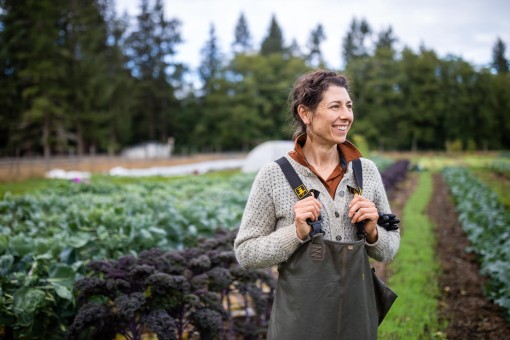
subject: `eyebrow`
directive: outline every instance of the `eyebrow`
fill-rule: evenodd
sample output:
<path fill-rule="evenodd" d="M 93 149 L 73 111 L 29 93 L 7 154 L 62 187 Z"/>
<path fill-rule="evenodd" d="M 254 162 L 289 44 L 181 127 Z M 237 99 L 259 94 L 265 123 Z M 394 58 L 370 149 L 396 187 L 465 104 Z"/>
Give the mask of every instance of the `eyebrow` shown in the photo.
<path fill-rule="evenodd" d="M 327 104 L 329 105 L 335 103 L 341 104 L 342 103 L 341 99 L 340 101 L 338 100 L 334 100 L 336 101 L 332 101 Z M 346 104 L 347 104 L 351 103 L 352 105 L 352 100 L 348 100 L 347 102 L 346 100 Z"/>

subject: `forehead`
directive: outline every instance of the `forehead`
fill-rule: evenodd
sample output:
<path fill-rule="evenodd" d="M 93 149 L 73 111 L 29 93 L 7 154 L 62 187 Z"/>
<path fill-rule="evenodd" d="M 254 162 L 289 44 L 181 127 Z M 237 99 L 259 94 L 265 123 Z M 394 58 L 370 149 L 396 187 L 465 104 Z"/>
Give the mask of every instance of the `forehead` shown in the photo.
<path fill-rule="evenodd" d="M 348 91 L 343 87 L 336 86 L 334 85 L 330 85 L 323 94 L 323 98 L 322 98 L 321 102 L 326 103 L 332 102 L 335 101 L 339 101 L 344 102 L 351 101 Z"/>

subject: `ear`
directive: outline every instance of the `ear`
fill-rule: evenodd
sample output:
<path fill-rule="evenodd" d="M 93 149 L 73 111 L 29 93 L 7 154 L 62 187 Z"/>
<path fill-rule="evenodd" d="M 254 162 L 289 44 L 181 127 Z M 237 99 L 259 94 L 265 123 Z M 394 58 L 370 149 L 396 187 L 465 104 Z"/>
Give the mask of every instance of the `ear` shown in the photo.
<path fill-rule="evenodd" d="M 307 125 L 311 123 L 311 113 L 309 109 L 307 107 L 303 105 L 299 105 L 297 110 L 300 117 L 305 125 Z"/>

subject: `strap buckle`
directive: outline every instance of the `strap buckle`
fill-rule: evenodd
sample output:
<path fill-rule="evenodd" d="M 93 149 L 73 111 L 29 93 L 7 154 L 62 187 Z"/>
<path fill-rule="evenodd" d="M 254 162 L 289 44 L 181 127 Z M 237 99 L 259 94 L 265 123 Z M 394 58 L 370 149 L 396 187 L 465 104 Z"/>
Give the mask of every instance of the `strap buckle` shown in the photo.
<path fill-rule="evenodd" d="M 312 221 L 309 219 L 308 218 L 306 222 L 312 227 L 312 231 L 310 232 L 310 236 L 312 237 L 317 234 L 325 234 L 325 233 L 322 229 L 322 224 L 323 220 L 322 215 L 319 215 L 318 219 L 316 221 Z"/>

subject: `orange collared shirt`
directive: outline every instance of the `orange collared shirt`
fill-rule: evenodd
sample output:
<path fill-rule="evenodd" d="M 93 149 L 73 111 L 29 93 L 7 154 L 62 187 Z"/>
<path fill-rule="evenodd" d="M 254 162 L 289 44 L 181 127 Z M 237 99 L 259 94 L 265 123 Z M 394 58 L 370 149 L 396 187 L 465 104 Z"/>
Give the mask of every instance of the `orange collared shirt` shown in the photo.
<path fill-rule="evenodd" d="M 346 140 L 345 142 L 337 145 L 341 161 L 336 167 L 327 179 L 321 177 L 311 164 L 308 163 L 304 155 L 302 148 L 306 141 L 306 134 L 301 134 L 295 141 L 294 150 L 289 152 L 289 156 L 297 162 L 302 165 L 309 168 L 312 172 L 316 174 L 320 180 L 324 185 L 333 199 L 337 188 L 343 177 L 347 168 L 347 164 L 353 160 L 362 157 L 362 155 L 358 149 L 350 142 Z"/>

